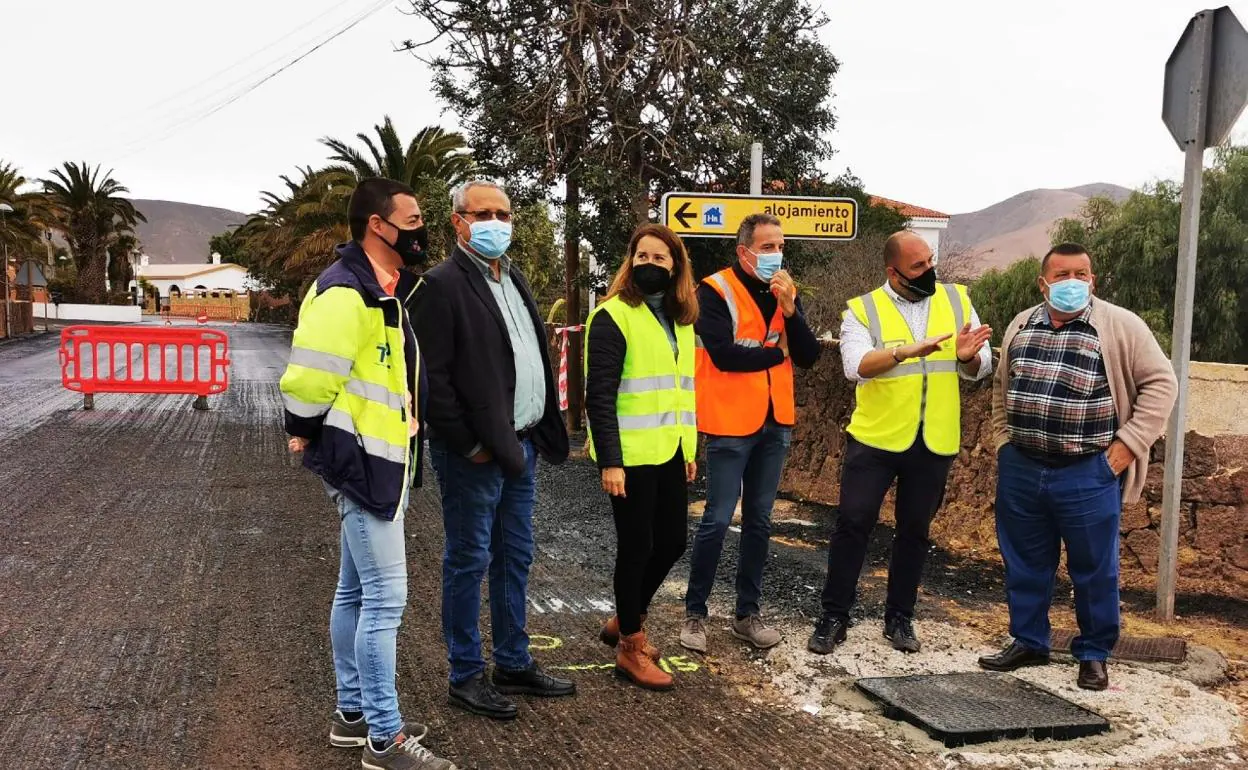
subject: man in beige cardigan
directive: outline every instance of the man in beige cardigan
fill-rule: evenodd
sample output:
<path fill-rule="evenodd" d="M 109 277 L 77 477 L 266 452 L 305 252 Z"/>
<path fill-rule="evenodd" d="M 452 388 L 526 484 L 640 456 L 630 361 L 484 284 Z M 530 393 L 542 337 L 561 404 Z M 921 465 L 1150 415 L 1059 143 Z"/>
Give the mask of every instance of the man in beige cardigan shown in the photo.
<path fill-rule="evenodd" d="M 1176 379 L 1170 364 L 1145 322 L 1132 312 L 1092 296 L 1095 279 L 1085 247 L 1068 243 L 1055 246 L 1044 258 L 1038 285 L 1046 301 L 1019 314 L 1004 331 L 1001 358 L 994 383 L 992 419 L 998 456 L 998 479 L 995 512 L 998 539 L 1005 567 L 1012 642 L 1004 651 L 978 660 L 985 669 L 1004 671 L 1049 663 L 1049 612 L 1061 548 L 1065 544 L 1080 633 L 1071 646 L 1080 664 L 1078 686 L 1099 691 L 1109 686 L 1106 660 L 1119 635 L 1119 528 L 1122 503 L 1138 501 L 1144 486 L 1150 448 L 1164 430 L 1176 396 Z"/>

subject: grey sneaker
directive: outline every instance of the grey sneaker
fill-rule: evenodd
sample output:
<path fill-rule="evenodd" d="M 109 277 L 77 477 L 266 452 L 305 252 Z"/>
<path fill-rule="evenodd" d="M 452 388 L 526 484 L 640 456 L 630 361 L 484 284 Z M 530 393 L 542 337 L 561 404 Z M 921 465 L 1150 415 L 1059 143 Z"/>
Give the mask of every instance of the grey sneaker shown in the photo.
<path fill-rule="evenodd" d="M 331 720 L 329 739 L 331 746 L 342 748 L 357 748 L 362 747 L 367 743 L 368 727 L 366 720 L 362 717 L 354 722 L 347 721 L 340 710 L 335 710 Z M 403 733 L 417 741 L 423 740 L 429 729 L 421 723 L 409 721 L 404 724 Z"/>
<path fill-rule="evenodd" d="M 366 741 L 361 763 L 363 770 L 457 770 L 456 766 L 448 760 L 437 757 L 428 749 L 420 744 L 418 740 L 400 733 L 384 752 L 378 752 L 373 749 L 371 743 Z"/>
<path fill-rule="evenodd" d="M 763 623 L 760 616 L 755 614 L 742 619 L 734 620 L 731 631 L 736 638 L 749 643 L 756 648 L 762 650 L 771 648 L 781 643 L 782 637 L 779 632 Z"/>
<path fill-rule="evenodd" d="M 688 615 L 684 622 L 679 639 L 681 646 L 700 653 L 705 653 L 707 649 L 707 640 L 705 628 L 706 618 L 694 615 Z"/>

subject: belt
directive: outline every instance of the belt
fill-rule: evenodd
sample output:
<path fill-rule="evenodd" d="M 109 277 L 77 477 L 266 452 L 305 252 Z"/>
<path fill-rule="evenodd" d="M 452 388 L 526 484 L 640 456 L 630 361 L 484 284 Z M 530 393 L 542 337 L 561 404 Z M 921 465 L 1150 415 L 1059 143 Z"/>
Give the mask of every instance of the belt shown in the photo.
<path fill-rule="evenodd" d="M 1078 455 L 1070 455 L 1047 453 L 1016 447 L 1020 453 L 1029 459 L 1048 467 L 1057 468 L 1068 467 L 1085 461 L 1102 453 L 1095 452 Z"/>

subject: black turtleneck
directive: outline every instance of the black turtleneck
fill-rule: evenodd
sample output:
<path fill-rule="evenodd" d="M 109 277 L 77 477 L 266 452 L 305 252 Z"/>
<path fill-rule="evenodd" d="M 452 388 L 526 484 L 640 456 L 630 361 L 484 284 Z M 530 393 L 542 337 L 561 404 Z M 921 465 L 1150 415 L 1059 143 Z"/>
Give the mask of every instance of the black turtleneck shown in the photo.
<path fill-rule="evenodd" d="M 726 302 L 714 288 L 702 283 L 698 288 L 699 316 L 695 329 L 715 366 L 723 372 L 753 372 L 767 370 L 782 363 L 784 356 L 778 348 L 748 348 L 735 344 L 731 319 Z M 817 361 L 822 350 L 818 341 L 805 320 L 800 298 L 797 298 L 795 315 L 784 320 L 792 364 L 802 368 L 811 368 Z M 749 274 L 737 263 L 732 267 L 736 276 L 748 290 L 765 319 L 770 320 L 776 312 L 778 303 L 768 284 Z"/>

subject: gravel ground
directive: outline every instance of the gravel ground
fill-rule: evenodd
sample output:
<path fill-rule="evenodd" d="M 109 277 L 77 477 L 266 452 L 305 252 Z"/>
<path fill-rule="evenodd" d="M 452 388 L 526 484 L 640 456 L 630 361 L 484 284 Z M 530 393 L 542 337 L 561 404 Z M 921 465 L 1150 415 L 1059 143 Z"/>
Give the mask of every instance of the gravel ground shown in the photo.
<path fill-rule="evenodd" d="M 289 333 L 269 326 L 232 326 L 233 384 L 208 413 L 192 412 L 189 397 L 100 396 L 94 413 L 77 412 L 80 398 L 59 389 L 54 337 L 36 337 L 0 347 L 0 490 L 0 620 L 0 767 L 358 768 L 358 754 L 324 745 L 325 716 L 332 706 L 333 681 L 326 627 L 337 563 L 337 527 L 319 484 L 285 457 L 276 379 L 283 366 Z M 705 659 L 676 645 L 688 559 L 681 559 L 657 599 L 649 626 L 679 687 L 671 694 L 644 693 L 611 677 L 611 652 L 596 641 L 597 626 L 610 611 L 614 532 L 594 468 L 582 461 L 540 470 L 536 560 L 530 590 L 530 630 L 542 664 L 570 672 L 581 690 L 576 699 L 524 702 L 517 722 L 497 725 L 445 705 L 446 654 L 438 632 L 441 530 L 437 499 L 428 489 L 417 495 L 408 517 L 409 605 L 400 634 L 399 685 L 405 716 L 430 723 L 430 746 L 466 767 L 810 768 L 1079 767 L 1231 767 L 1245 754 L 1234 742 L 1243 722 L 1223 700 L 1170 675 L 1116 665 L 1114 691 L 1101 695 L 1077 692 L 1069 665 L 1029 671 L 1023 676 L 1110 717 L 1116 729 L 1105 737 L 1060 743 L 1017 742 L 948 752 L 914 730 L 883 720 L 850 686 L 853 675 L 972 669 L 974 656 L 996 643 L 961 625 L 957 609 L 1000 613 L 1001 570 L 937 551 L 929 562 L 919 627 L 929 647 L 920 657 L 900 658 L 877 639 L 889 532 L 882 527 L 874 539 L 852 639 L 836 656 L 818 660 L 803 651 L 823 575 L 829 510 L 776 525 L 766 579 L 766 612 L 786 631 L 788 641 L 768 655 L 747 651 L 725 632 L 738 544 L 730 534 L 712 602 L 712 651 Z M 1245 618 L 1242 604 L 1196 602 L 1183 613 Z"/>

